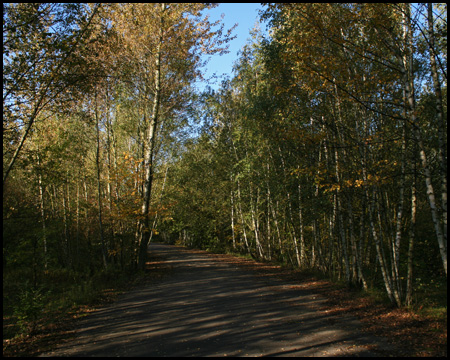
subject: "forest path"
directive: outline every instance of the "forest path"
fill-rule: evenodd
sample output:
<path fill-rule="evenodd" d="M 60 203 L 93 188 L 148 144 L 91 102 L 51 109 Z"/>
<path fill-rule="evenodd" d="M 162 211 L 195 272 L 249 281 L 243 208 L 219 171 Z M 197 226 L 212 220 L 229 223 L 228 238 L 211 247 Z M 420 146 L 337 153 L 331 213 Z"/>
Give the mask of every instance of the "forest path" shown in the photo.
<path fill-rule="evenodd" d="M 175 246 L 152 244 L 149 250 L 164 260 L 164 266 L 171 266 L 170 274 L 154 282 L 139 287 L 119 297 L 117 301 L 79 320 L 75 338 L 54 351 L 40 356 L 259 356 L 378 356 L 391 353 L 391 347 L 382 339 L 360 331 L 361 325 L 357 319 L 349 315 L 329 315 L 319 309 L 326 302 L 322 296 L 296 284 L 270 276 L 262 277 L 231 262 L 218 260 L 217 256 L 201 251 L 194 251 Z"/>

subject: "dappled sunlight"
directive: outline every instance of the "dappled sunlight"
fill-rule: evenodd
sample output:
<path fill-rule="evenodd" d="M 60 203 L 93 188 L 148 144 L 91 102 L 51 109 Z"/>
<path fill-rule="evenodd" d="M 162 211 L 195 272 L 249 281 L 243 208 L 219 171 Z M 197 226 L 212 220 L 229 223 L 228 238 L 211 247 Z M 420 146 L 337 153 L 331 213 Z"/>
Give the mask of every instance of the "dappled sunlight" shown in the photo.
<path fill-rule="evenodd" d="M 359 322 L 350 316 L 333 316 L 317 310 L 324 304 L 325 299 L 319 294 L 273 277 L 266 276 L 262 277 L 233 264 L 218 260 L 212 255 L 202 252 L 192 252 L 182 248 L 156 244 L 152 244 L 149 250 L 161 259 L 161 265 L 173 271 L 162 280 L 122 295 L 117 302 L 81 320 L 76 340 L 47 355 L 58 356 L 84 355 L 95 356 L 279 356 L 373 355 L 381 353 L 367 349 L 375 344 L 385 350 L 389 347 L 380 339 L 361 333 Z"/>

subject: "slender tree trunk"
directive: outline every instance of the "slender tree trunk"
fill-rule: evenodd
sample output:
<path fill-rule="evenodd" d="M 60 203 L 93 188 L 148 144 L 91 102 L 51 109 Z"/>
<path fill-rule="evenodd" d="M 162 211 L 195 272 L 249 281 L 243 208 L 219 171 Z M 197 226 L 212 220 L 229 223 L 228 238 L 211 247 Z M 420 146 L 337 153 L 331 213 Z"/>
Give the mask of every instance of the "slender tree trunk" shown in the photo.
<path fill-rule="evenodd" d="M 286 185 L 285 188 L 287 198 L 287 202 L 289 214 L 289 221 L 291 225 L 292 229 L 292 236 L 295 254 L 296 256 L 297 263 L 299 267 L 303 266 L 302 262 L 301 261 L 297 238 L 294 221 L 292 207 L 292 203 L 290 194 L 289 190 Z M 287 184 L 287 177 L 286 175 L 287 171 L 285 163 L 282 152 L 281 147 L 278 147 L 279 152 L 283 171 L 284 176 L 285 184 Z"/>
<path fill-rule="evenodd" d="M 312 268 L 316 267 L 317 257 L 319 260 L 319 269 L 324 265 L 323 256 L 321 247 L 319 243 L 320 241 L 320 223 L 316 217 L 314 217 L 313 224 L 314 241 L 313 243 L 311 264 Z M 315 201 L 319 204 L 319 188 L 318 184 L 315 184 L 314 197 L 315 195 Z M 321 149 L 322 145 L 322 139 L 319 147 L 318 162 L 320 166 L 322 159 L 322 153 Z"/>
<path fill-rule="evenodd" d="M 156 132 L 159 119 L 159 113 L 161 93 L 161 57 L 163 37 L 163 33 L 165 4 L 161 3 L 161 8 L 159 32 L 159 37 L 155 53 L 155 68 L 154 72 L 155 90 L 153 96 L 153 105 L 150 123 L 147 128 L 147 132 L 145 142 L 144 169 L 145 173 L 144 178 L 143 197 L 143 201 L 141 213 L 142 218 L 139 222 L 138 243 L 138 269 L 143 270 L 145 265 L 151 228 L 150 227 L 150 216 L 149 212 L 152 188 L 154 169 L 153 159 L 156 137 Z"/>
<path fill-rule="evenodd" d="M 44 198 L 44 189 L 42 184 L 42 180 L 41 169 L 39 169 L 38 181 L 39 193 L 40 206 L 41 210 L 41 214 L 43 233 L 42 237 L 43 241 L 44 253 L 44 267 L 46 271 L 48 266 L 47 255 L 47 235 L 46 228 Z M 37 159 L 39 168 L 41 167 L 40 160 L 39 152 L 39 148 L 38 147 L 38 152 Z"/>
<path fill-rule="evenodd" d="M 406 4 L 406 10 L 404 13 L 405 41 L 408 51 L 404 58 L 399 59 L 403 62 L 404 76 L 404 85 L 406 93 L 409 118 L 411 122 L 416 140 L 419 147 L 419 152 L 425 178 L 428 200 L 431 211 L 432 218 L 439 247 L 445 273 L 447 276 L 447 246 L 442 229 L 441 218 L 437 207 L 434 188 L 433 187 L 431 177 L 431 171 L 429 166 L 424 144 L 422 138 L 422 134 L 418 124 L 416 112 L 413 75 L 412 72 L 413 67 L 412 62 L 412 46 L 411 42 L 412 36 L 410 9 L 410 4 Z"/>
<path fill-rule="evenodd" d="M 231 209 L 231 222 L 232 240 L 232 244 L 233 250 L 236 250 L 236 242 L 234 224 L 234 199 L 233 190 L 230 191 Z M 231 182 L 233 182 L 232 177 L 231 178 Z"/>
<path fill-rule="evenodd" d="M 343 253 L 344 265 L 344 269 L 346 280 L 346 281 L 349 285 L 350 281 L 350 267 L 348 254 L 346 233 L 344 225 L 342 205 L 341 204 L 341 197 L 337 192 L 336 197 L 336 203 L 337 213 L 339 225 L 339 230 L 341 241 Z"/>
<path fill-rule="evenodd" d="M 79 185 L 80 179 L 80 174 L 79 172 L 76 187 L 76 231 L 75 242 L 76 240 L 75 249 L 77 266 L 79 263 L 79 259 L 80 259 L 79 255 L 80 235 L 80 183 Z"/>
<path fill-rule="evenodd" d="M 282 243 L 280 230 L 278 220 L 278 214 L 277 216 L 278 210 L 278 203 L 279 205 L 278 199 L 276 203 L 277 207 L 275 210 L 275 208 L 272 199 L 270 196 L 270 192 L 268 195 L 269 206 L 271 210 L 272 215 L 276 229 L 277 233 L 279 251 L 281 256 L 284 254 L 284 251 Z M 269 148 L 269 156 L 273 164 L 273 158 L 272 153 Z M 269 193 L 270 191 L 269 184 L 267 184 L 268 188 Z M 268 166 L 268 175 L 269 173 L 269 164 Z"/>
<path fill-rule="evenodd" d="M 68 214 L 66 198 L 65 193 L 65 188 L 63 185 L 62 196 L 63 215 L 64 231 L 64 247 L 63 245 L 64 251 L 65 261 L 68 267 L 71 267 L 71 258 L 69 240 L 68 219 Z M 66 181 L 68 181 L 67 178 Z"/>
<path fill-rule="evenodd" d="M 446 131 L 445 128 L 444 111 L 443 106 L 443 97 L 441 89 L 441 84 L 437 68 L 435 50 L 435 41 L 433 25 L 433 4 L 428 2 L 428 29 L 430 49 L 429 48 L 431 70 L 436 101 L 436 108 L 438 131 L 438 138 L 439 148 L 438 157 L 440 165 L 441 195 L 441 200 L 444 244 L 447 249 L 447 153 L 446 155 L 447 148 L 447 144 L 445 140 Z"/>
<path fill-rule="evenodd" d="M 414 166 L 414 172 L 413 183 L 411 187 L 411 221 L 409 233 L 409 241 L 407 263 L 407 273 L 406 294 L 405 303 L 408 307 L 412 304 L 413 282 L 413 251 L 415 238 L 416 220 L 417 205 L 416 192 L 416 169 L 415 160 L 413 160 Z"/>
<path fill-rule="evenodd" d="M 105 100 L 106 106 L 105 105 L 106 128 L 106 145 L 107 167 L 107 182 L 108 202 L 109 208 L 110 230 L 110 244 L 109 248 L 114 251 L 112 253 L 112 259 L 114 263 L 116 259 L 116 253 L 115 236 L 116 238 L 115 224 L 113 210 L 113 200 L 112 177 L 111 177 L 113 170 L 112 158 L 111 154 L 112 150 L 111 139 L 112 139 L 111 132 L 111 125 L 110 112 L 109 101 L 108 84 L 106 84 L 106 89 Z"/>
<path fill-rule="evenodd" d="M 237 185 L 237 205 L 236 209 L 239 214 L 237 215 L 240 217 L 241 221 L 242 230 L 244 238 L 244 242 L 245 248 L 249 255 L 250 253 L 251 255 L 251 249 L 249 245 L 246 230 L 246 225 L 244 221 L 243 213 L 242 208 L 242 201 L 240 187 L 240 182 L 238 178 L 236 179 Z M 232 136 L 231 138 L 231 142 L 236 161 L 237 162 L 239 162 L 239 158 L 236 147 L 234 143 Z"/>
<path fill-rule="evenodd" d="M 402 222 L 403 216 L 404 196 L 405 178 L 406 156 L 406 122 L 403 125 L 403 132 L 401 160 L 401 175 L 400 179 L 399 200 L 398 208 L 397 213 L 395 237 L 394 243 L 392 247 L 393 275 L 393 280 L 397 289 L 399 293 L 399 297 L 402 298 L 402 288 L 400 270 L 400 247 L 402 235 Z"/>
<path fill-rule="evenodd" d="M 266 183 L 267 189 L 267 199 L 266 197 L 267 209 L 266 222 L 267 234 L 268 254 L 268 259 L 271 260 L 272 256 L 272 237 L 271 230 L 270 215 L 271 211 L 270 206 L 271 199 L 270 198 L 270 192 L 269 183 L 267 179 Z M 269 164 L 267 163 L 268 177 L 269 175 Z"/>
<path fill-rule="evenodd" d="M 343 209 L 341 196 L 341 192 L 340 188 L 342 187 L 341 174 L 341 169 L 339 152 L 337 147 L 334 148 L 335 160 L 335 172 L 337 183 L 339 188 L 336 192 L 336 206 L 338 218 L 339 226 L 339 231 L 342 245 L 345 271 L 346 279 L 347 283 L 350 283 L 350 269 L 348 253 L 347 248 L 347 243 L 346 234 L 344 226 L 343 215 Z M 337 86 L 335 84 L 335 90 L 336 102 L 338 113 L 337 117 L 340 124 L 342 120 L 341 101 Z M 336 124 L 336 135 L 335 137 L 338 143 L 342 143 L 341 138 L 340 132 Z M 334 83 L 336 84 L 335 78 Z"/>
<path fill-rule="evenodd" d="M 98 214 L 99 234 L 102 251 L 102 255 L 103 263 L 104 268 L 107 269 L 107 254 L 106 243 L 104 235 L 103 223 L 102 206 L 101 178 L 100 157 L 100 130 L 98 109 L 97 98 L 97 93 L 96 95 L 95 111 L 96 127 L 97 138 L 96 161 L 97 179 L 97 183 L 98 197 L 97 195 L 98 203 Z"/>
<path fill-rule="evenodd" d="M 258 223 L 256 218 L 257 214 L 255 214 L 255 208 L 257 205 L 258 200 L 259 196 L 257 196 L 255 207 L 253 205 L 252 188 L 250 184 L 250 209 L 252 221 L 252 226 L 254 230 L 255 235 L 255 239 L 256 249 L 257 250 L 259 259 L 262 259 L 264 255 L 263 252 L 259 237 L 260 233 L 259 235 Z"/>
<path fill-rule="evenodd" d="M 335 275 L 335 263 L 334 258 L 336 258 L 335 254 L 334 237 L 335 230 L 336 226 L 337 210 L 337 206 L 335 198 L 335 195 L 333 195 L 333 210 L 332 214 L 329 215 L 329 248 L 328 265 L 330 273 L 330 276 L 334 277 Z"/>
<path fill-rule="evenodd" d="M 244 242 L 246 249 L 249 254 L 251 253 L 251 250 L 248 241 L 246 230 L 246 225 L 244 221 L 243 213 L 242 208 L 242 204 L 240 188 L 240 184 L 239 180 L 237 180 L 238 190 L 238 207 L 240 214 L 241 221 L 244 238 Z"/>
<path fill-rule="evenodd" d="M 292 227 L 292 231 L 293 243 L 298 267 L 301 267 L 305 265 L 303 263 L 302 265 L 300 254 L 297 237 L 295 228 L 292 210 L 292 206 L 289 191 L 287 194 L 290 223 Z"/>
<path fill-rule="evenodd" d="M 361 257 L 362 255 L 360 250 L 357 245 L 355 238 L 354 226 L 353 217 L 353 208 L 351 198 L 348 203 L 349 211 L 348 217 L 349 219 L 349 236 L 352 250 L 353 258 L 353 278 L 357 280 L 360 285 L 362 285 L 366 291 L 368 287 L 362 270 L 362 261 Z"/>
<path fill-rule="evenodd" d="M 374 219 L 375 201 L 375 189 L 374 191 L 372 202 L 369 206 L 370 227 L 371 227 L 373 237 L 375 244 L 377 255 L 385 286 L 388 296 L 392 303 L 396 303 L 399 307 L 401 305 L 397 303 L 392 287 L 392 281 L 389 275 L 386 262 L 384 253 L 382 249 L 382 242 L 376 229 Z"/>
<path fill-rule="evenodd" d="M 91 238 L 90 234 L 91 228 L 89 220 L 89 212 L 87 207 L 85 207 L 84 210 L 84 219 L 85 223 L 84 232 L 84 236 L 87 241 L 88 251 L 88 257 L 89 265 L 91 273 L 94 271 L 92 257 L 92 245 Z M 84 197 L 85 204 L 89 204 L 89 198 L 87 182 L 87 177 L 86 174 L 83 181 Z"/>
<path fill-rule="evenodd" d="M 281 235 L 279 227 L 278 219 L 276 211 L 272 201 L 271 199 L 271 208 L 272 214 L 274 221 L 275 226 L 277 233 L 278 243 L 280 254 L 281 255 L 285 254 L 284 253 L 283 245 L 282 244 Z M 277 209 L 278 207 L 278 200 L 277 202 Z"/>
<path fill-rule="evenodd" d="M 299 229 L 300 235 L 299 233 L 300 239 L 300 260 L 302 264 L 306 264 L 307 261 L 306 256 L 306 249 L 304 235 L 303 213 L 303 209 L 301 189 L 301 184 L 299 181 L 298 186 L 298 191 L 299 209 L 298 214 L 299 212 Z"/>
<path fill-rule="evenodd" d="M 382 192 L 380 188 L 377 185 L 375 195 L 378 195 L 378 200 L 374 205 L 374 209 L 376 205 L 377 214 L 378 234 L 380 241 L 382 255 L 385 263 L 385 267 L 390 283 L 391 290 L 395 300 L 395 304 L 399 307 L 401 306 L 401 289 L 397 285 L 396 277 L 394 268 L 393 251 L 394 235 L 386 214 L 388 209 L 391 209 L 387 198 L 387 194 Z M 388 252 L 390 262 L 388 262 L 388 258 L 385 254 L 385 242 L 389 249 L 389 254 Z M 386 226 L 387 230 L 385 232 L 383 228 L 383 222 Z M 384 202 L 388 205 L 383 206 Z"/>
<path fill-rule="evenodd" d="M 167 165 L 164 177 L 160 195 L 159 198 L 158 208 L 161 205 L 164 193 L 165 186 L 167 178 L 167 176 L 169 168 L 169 163 L 167 163 Z M 150 241 L 150 243 L 152 239 L 157 225 L 158 217 L 158 211 L 156 211 L 155 214 L 154 220 L 151 228 Z"/>

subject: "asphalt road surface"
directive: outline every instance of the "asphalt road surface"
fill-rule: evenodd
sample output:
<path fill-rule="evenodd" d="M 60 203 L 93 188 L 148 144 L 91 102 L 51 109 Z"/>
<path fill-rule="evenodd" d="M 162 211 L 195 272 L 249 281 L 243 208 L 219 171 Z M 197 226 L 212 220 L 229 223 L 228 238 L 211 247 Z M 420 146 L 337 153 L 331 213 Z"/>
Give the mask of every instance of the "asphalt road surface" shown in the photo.
<path fill-rule="evenodd" d="M 166 260 L 165 264 L 172 269 L 170 274 L 153 283 L 142 286 L 120 296 L 117 301 L 79 320 L 74 338 L 54 351 L 40 356 L 164 356 L 325 356 L 378 356 L 391 354 L 392 349 L 383 339 L 360 331 L 361 325 L 358 320 L 350 315 L 329 315 L 317 309 L 324 305 L 325 299 L 312 291 L 273 277 L 261 277 L 232 263 L 221 261 L 206 252 L 190 251 L 180 247 L 152 243 L 150 251 Z"/>

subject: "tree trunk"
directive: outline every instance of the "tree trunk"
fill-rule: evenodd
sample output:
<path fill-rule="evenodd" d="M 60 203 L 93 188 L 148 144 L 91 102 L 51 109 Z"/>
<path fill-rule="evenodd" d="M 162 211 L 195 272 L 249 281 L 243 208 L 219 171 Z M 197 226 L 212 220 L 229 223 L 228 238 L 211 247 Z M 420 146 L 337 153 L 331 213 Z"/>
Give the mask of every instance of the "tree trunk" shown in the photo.
<path fill-rule="evenodd" d="M 410 9 L 410 5 L 406 4 L 407 7 L 404 13 L 404 18 L 405 28 L 404 33 L 407 52 L 404 58 L 399 59 L 402 61 L 404 72 L 404 87 L 406 92 L 408 113 L 410 121 L 412 125 L 416 141 L 419 147 L 419 152 L 422 165 L 424 171 L 428 200 L 431 211 L 432 218 L 439 247 L 445 273 L 447 276 L 447 245 L 444 238 L 441 221 L 436 203 L 435 194 L 431 178 L 431 170 L 430 170 L 424 144 L 422 138 L 422 134 L 417 121 L 414 90 L 412 56 L 412 46 L 411 42 L 412 36 Z"/>
<path fill-rule="evenodd" d="M 167 176 L 169 168 L 169 163 L 167 163 L 167 165 L 164 177 L 160 195 L 159 198 L 158 208 L 161 205 L 164 193 L 165 183 L 166 185 Z M 150 238 L 150 243 L 152 239 L 157 225 L 158 217 L 158 211 L 156 211 L 155 215 L 151 229 Z"/>
<path fill-rule="evenodd" d="M 76 234 L 75 239 L 76 243 L 75 246 L 76 260 L 77 266 L 79 263 L 79 258 L 80 260 L 79 254 L 80 234 L 80 191 L 79 186 L 80 188 L 79 180 L 80 176 L 80 172 L 79 172 L 77 181 L 76 186 Z"/>
<path fill-rule="evenodd" d="M 153 159 L 156 136 L 156 132 L 159 119 L 159 113 L 161 93 L 161 58 L 163 34 L 165 4 L 161 3 L 161 8 L 159 32 L 159 37 L 156 49 L 155 69 L 154 73 L 155 89 L 153 99 L 153 105 L 150 123 L 147 127 L 147 132 L 145 140 L 144 169 L 145 173 L 143 191 L 143 201 L 141 213 L 141 218 L 139 222 L 138 241 L 138 259 L 137 263 L 140 270 L 144 269 L 145 265 L 151 228 L 150 227 L 150 216 L 149 212 L 154 171 L 153 166 Z"/>
<path fill-rule="evenodd" d="M 395 237 L 394 243 L 392 247 L 393 275 L 393 280 L 401 298 L 402 296 L 402 288 L 400 272 L 400 247 L 402 235 L 402 226 L 403 212 L 404 196 L 405 178 L 406 156 L 406 122 L 403 125 L 403 132 L 401 160 L 401 175 L 400 179 L 399 200 L 398 208 L 397 213 Z"/>
<path fill-rule="evenodd" d="M 230 193 L 231 205 L 231 222 L 232 240 L 232 244 L 233 250 L 236 250 L 236 244 L 234 224 L 234 198 L 233 191 L 232 189 Z M 231 178 L 231 182 L 233 182 L 232 177 Z"/>
<path fill-rule="evenodd" d="M 251 183 L 250 184 L 250 209 L 252 221 L 252 226 L 254 230 L 255 235 L 255 239 L 256 249 L 258 254 L 258 258 L 261 259 L 265 256 L 264 255 L 260 241 L 259 226 L 258 227 L 257 212 L 257 206 L 259 199 L 259 188 L 258 191 L 257 189 L 258 193 L 256 200 L 255 206 L 254 208 L 253 203 L 252 188 Z M 255 208 L 256 206 L 256 215 L 255 212 Z"/>
<path fill-rule="evenodd" d="M 66 201 L 65 188 L 63 185 L 62 196 L 63 215 L 64 231 L 63 237 L 64 239 L 64 244 L 63 246 L 65 259 L 63 260 L 68 267 L 71 267 L 71 258 L 70 249 L 69 238 L 68 217 L 67 203 Z M 68 179 L 65 180 L 68 181 Z"/>
<path fill-rule="evenodd" d="M 238 196 L 238 207 L 240 214 L 241 221 L 244 238 L 244 242 L 246 249 L 249 254 L 251 253 L 251 250 L 249 245 L 245 227 L 245 225 L 242 208 L 242 204 L 240 188 L 240 184 L 239 180 L 237 180 L 238 190 L 237 194 Z"/>
<path fill-rule="evenodd" d="M 99 234 L 102 252 L 103 265 L 106 270 L 107 268 L 107 254 L 106 245 L 103 228 L 102 207 L 101 184 L 100 154 L 100 132 L 99 119 L 97 99 L 97 95 L 96 93 L 95 106 L 95 110 L 96 128 L 97 138 L 96 161 L 97 178 L 98 202 L 98 214 Z"/>
<path fill-rule="evenodd" d="M 440 165 L 441 193 L 442 218 L 443 226 L 443 233 L 445 248 L 447 247 L 447 154 L 446 156 L 447 145 L 445 139 L 446 130 L 445 129 L 443 104 L 441 87 L 437 68 L 435 52 L 435 44 L 433 24 L 433 7 L 432 3 L 428 3 L 428 29 L 430 50 L 429 48 L 431 70 L 436 100 L 436 107 L 438 134 L 438 140 L 439 146 L 438 157 Z"/>
<path fill-rule="evenodd" d="M 266 200 L 267 210 L 266 223 L 267 235 L 268 255 L 268 259 L 271 260 L 272 256 L 272 233 L 271 235 L 270 212 L 271 214 L 270 205 L 271 200 L 270 197 L 270 192 L 269 183 L 267 179 L 266 183 L 267 189 L 267 196 Z M 268 171 L 267 176 L 269 176 L 269 165 L 267 162 L 267 169 Z"/>
<path fill-rule="evenodd" d="M 382 247 L 382 242 L 376 229 L 375 225 L 374 214 L 376 198 L 375 190 L 374 188 L 373 199 L 369 205 L 369 209 L 370 225 L 372 232 L 373 237 L 375 244 L 377 255 L 385 286 L 388 296 L 391 302 L 400 306 L 394 294 L 392 283 L 392 280 L 388 272 L 388 268 L 386 262 L 385 256 Z"/>
<path fill-rule="evenodd" d="M 46 271 L 48 266 L 47 255 L 47 242 L 46 225 L 45 216 L 44 195 L 44 189 L 42 183 L 41 166 L 40 162 L 39 149 L 38 147 L 37 162 L 38 160 L 39 172 L 38 178 L 39 194 L 40 206 L 41 210 L 41 214 L 43 233 L 42 237 L 43 241 L 44 255 L 44 267 Z"/>
<path fill-rule="evenodd" d="M 417 203 L 416 198 L 416 171 L 415 158 L 414 161 L 414 172 L 413 183 L 411 189 L 411 223 L 409 233 L 409 241 L 407 263 L 407 274 L 406 293 L 405 304 L 408 306 L 412 304 L 413 280 L 413 250 L 415 238 L 416 220 Z"/>
<path fill-rule="evenodd" d="M 299 181 L 298 186 L 298 192 L 299 208 L 298 213 L 299 211 L 299 222 L 300 242 L 300 260 L 302 264 L 306 264 L 307 259 L 306 258 L 306 250 L 304 236 L 303 215 L 303 209 L 301 191 L 301 184 Z"/>

